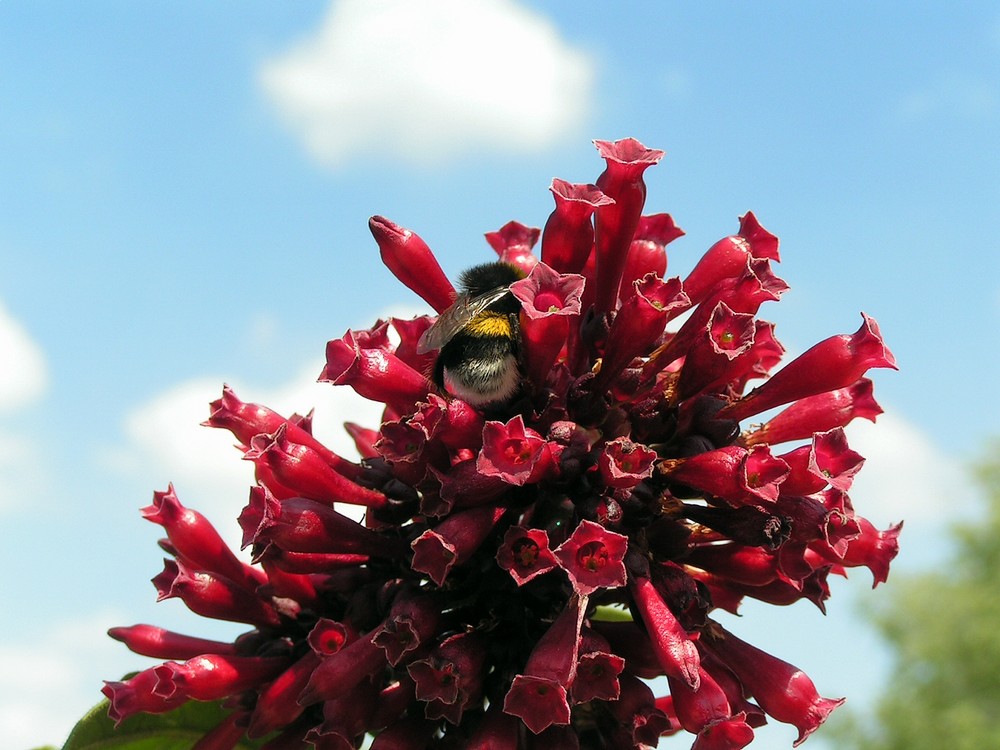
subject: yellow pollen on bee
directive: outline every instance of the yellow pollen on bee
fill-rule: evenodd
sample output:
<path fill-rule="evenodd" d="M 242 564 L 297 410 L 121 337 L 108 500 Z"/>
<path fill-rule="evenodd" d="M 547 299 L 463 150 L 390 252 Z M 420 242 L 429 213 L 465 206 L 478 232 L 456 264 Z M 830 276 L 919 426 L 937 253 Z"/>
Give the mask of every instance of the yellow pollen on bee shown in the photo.
<path fill-rule="evenodd" d="M 465 328 L 466 332 L 475 336 L 500 336 L 506 338 L 512 337 L 512 329 L 510 321 L 507 315 L 498 313 L 486 312 L 475 317 Z"/>

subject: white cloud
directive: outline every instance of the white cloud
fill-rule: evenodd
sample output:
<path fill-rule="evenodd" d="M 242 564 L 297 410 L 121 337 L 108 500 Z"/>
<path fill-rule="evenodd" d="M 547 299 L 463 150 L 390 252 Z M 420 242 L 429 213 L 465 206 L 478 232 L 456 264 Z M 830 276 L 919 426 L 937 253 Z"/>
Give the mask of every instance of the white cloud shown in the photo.
<path fill-rule="evenodd" d="M 25 748 L 47 743 L 60 746 L 77 720 L 101 700 L 101 678 L 113 678 L 135 668 L 137 658 L 106 636 L 109 626 L 120 624 L 120 618 L 109 611 L 49 627 L 28 641 L 7 640 L 0 645 L 0 661 L 5 667 L 0 673 L 0 731 L 5 747 Z"/>
<path fill-rule="evenodd" d="M 48 381 L 48 371 L 42 351 L 19 322 L 12 317 L 0 300 L 0 413 L 12 411 L 28 405 L 44 394 Z M 23 434 L 6 429 L 0 423 L 0 511 L 14 506 L 18 499 L 42 483 L 38 450 L 30 438 Z"/>
<path fill-rule="evenodd" d="M 959 461 L 949 455 L 918 427 L 892 411 L 879 415 L 876 425 L 864 420 L 856 420 L 846 428 L 851 446 L 867 459 L 850 492 L 858 511 L 878 525 L 905 519 L 908 524 L 940 519 L 946 514 L 953 518 L 974 509 L 975 490 L 968 473 Z"/>
<path fill-rule="evenodd" d="M 246 501 L 249 488 L 253 482 L 253 467 L 234 446 L 235 440 L 229 431 L 200 426 L 209 414 L 209 402 L 221 396 L 223 379 L 200 378 L 182 383 L 162 393 L 130 412 L 125 425 L 128 445 L 109 454 L 106 459 L 121 471 L 144 477 L 150 483 L 150 491 L 166 489 L 167 481 L 173 482 L 181 502 L 205 514 L 234 548 L 239 546 L 239 530 L 234 520 Z M 346 420 L 377 428 L 382 406 L 357 396 L 349 387 L 315 382 L 323 363 L 315 362 L 305 367 L 288 383 L 276 389 L 252 388 L 230 381 L 236 395 L 243 401 L 262 404 L 286 416 L 315 409 L 313 425 L 315 436 L 335 452 L 349 458 L 357 458 L 353 442 L 341 426 Z"/>
<path fill-rule="evenodd" d="M 483 0 L 473 3 L 458 0 L 334 0 L 319 30 L 281 55 L 262 64 L 260 84 L 314 156 L 333 167 L 360 153 L 427 163 L 483 147 L 507 151 L 535 150 L 580 127 L 589 109 L 594 64 L 585 53 L 566 44 L 550 21 L 510 0 Z"/>
<path fill-rule="evenodd" d="M 47 386 L 48 376 L 44 357 L 40 348 L 31 338 L 22 325 L 9 314 L 0 300 L 0 411 L 6 411 L 26 404 L 34 400 L 42 394 Z"/>

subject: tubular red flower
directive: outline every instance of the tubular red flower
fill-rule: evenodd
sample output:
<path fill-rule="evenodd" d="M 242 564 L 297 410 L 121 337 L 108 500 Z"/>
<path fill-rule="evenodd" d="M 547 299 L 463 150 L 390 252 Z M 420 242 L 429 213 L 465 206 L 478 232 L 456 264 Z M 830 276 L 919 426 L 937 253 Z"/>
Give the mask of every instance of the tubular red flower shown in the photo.
<path fill-rule="evenodd" d="M 697 689 L 700 681 L 699 665 L 700 659 L 697 649 L 690 636 L 686 633 L 655 588 L 648 574 L 648 564 L 643 560 L 634 557 L 630 565 L 628 581 L 629 588 L 642 620 L 649 634 L 651 646 L 665 674 L 683 682 L 692 689 Z"/>
<path fill-rule="evenodd" d="M 654 451 L 623 436 L 606 443 L 598 459 L 598 464 L 602 478 L 607 486 L 621 489 L 630 488 L 651 475 L 654 463 L 658 457 Z"/>
<path fill-rule="evenodd" d="M 117 726 L 124 720 L 138 713 L 166 713 L 186 703 L 190 699 L 182 694 L 177 694 L 167 699 L 153 691 L 158 681 L 154 667 L 142 671 L 123 681 L 105 681 L 102 692 L 110 702 L 108 714 Z"/>
<path fill-rule="evenodd" d="M 611 312 L 615 307 L 620 282 L 632 239 L 638 226 L 646 195 L 646 187 L 642 177 L 644 171 L 663 157 L 664 151 L 647 148 L 633 138 L 612 142 L 595 140 L 598 150 L 608 165 L 597 181 L 596 186 L 615 202 L 598 206 L 595 218 L 595 237 L 597 269 L 596 306 L 598 312 Z"/>
<path fill-rule="evenodd" d="M 845 699 L 827 699 L 819 696 L 811 679 L 799 669 L 740 640 L 716 624 L 710 638 L 703 639 L 704 643 L 725 665 L 729 667 L 766 712 L 777 720 L 794 725 L 800 732 L 794 745 L 799 745 L 822 724 L 833 710 L 843 703 Z"/>
<path fill-rule="evenodd" d="M 410 544 L 414 551 L 412 566 L 414 570 L 426 573 L 438 586 L 442 585 L 452 567 L 463 564 L 480 546 L 506 511 L 503 507 L 486 506 L 453 514 L 433 529 L 428 529 Z"/>
<path fill-rule="evenodd" d="M 504 539 L 497 552 L 496 559 L 500 567 L 508 572 L 519 586 L 557 567 L 558 561 L 549 546 L 548 533 L 540 529 L 529 529 L 519 526 L 514 526 L 507 530 Z"/>
<path fill-rule="evenodd" d="M 411 662 L 407 668 L 416 685 L 416 698 L 428 702 L 437 700 L 450 705 L 456 704 L 461 710 L 470 707 L 480 700 L 482 693 L 483 666 L 487 656 L 485 648 L 479 636 L 469 633 L 459 633 L 447 638 L 436 647 L 427 658 Z"/>
<path fill-rule="evenodd" d="M 740 420 L 774 407 L 824 392 L 846 387 L 856 382 L 869 368 L 882 367 L 897 369 L 894 357 L 885 345 L 875 320 L 862 313 L 864 322 L 856 334 L 831 337 L 811 348 L 776 373 L 765 383 L 752 391 L 748 395 L 724 408 L 719 416 L 728 419 Z"/>
<path fill-rule="evenodd" d="M 385 651 L 373 642 L 373 634 L 368 634 L 357 639 L 348 644 L 338 652 L 324 659 L 320 663 L 311 673 L 306 686 L 298 698 L 299 703 L 304 706 L 312 705 L 323 701 L 332 700 L 347 693 L 362 680 L 385 667 L 387 663 Z"/>
<path fill-rule="evenodd" d="M 738 750 L 750 744 L 754 737 L 753 730 L 746 720 L 746 715 L 742 711 L 730 717 L 710 723 L 700 731 L 691 750 Z"/>
<path fill-rule="evenodd" d="M 543 386 L 555 361 L 566 344 L 570 323 L 569 318 L 579 316 L 585 278 L 577 274 L 559 274 L 544 263 L 539 263 L 531 271 L 527 277 L 511 285 L 511 293 L 523 304 L 520 324 L 523 346 L 525 350 L 524 359 L 529 365 L 528 376 L 536 386 Z"/>
<path fill-rule="evenodd" d="M 295 443 L 288 439 L 285 426 L 281 426 L 273 435 L 262 434 L 253 438 L 244 458 L 258 464 L 265 464 L 279 483 L 300 495 L 329 503 L 340 502 L 357 505 L 362 505 L 375 509 L 385 506 L 388 500 L 382 493 L 360 486 L 341 475 L 329 466 L 316 451 L 305 445 Z"/>
<path fill-rule="evenodd" d="M 738 583 L 753 586 L 763 586 L 774 580 L 778 574 L 778 559 L 772 552 L 760 547 L 731 543 L 707 544 L 692 549 L 685 557 L 683 561 L 685 565 L 693 566 Z"/>
<path fill-rule="evenodd" d="M 511 221 L 506 224 L 498 231 L 485 233 L 486 240 L 497 253 L 501 262 L 507 263 L 516 267 L 526 274 L 530 272 L 538 262 L 532 251 L 539 238 L 541 230 L 523 225 L 519 222 Z"/>
<path fill-rule="evenodd" d="M 614 204 L 613 200 L 593 184 L 572 184 L 557 178 L 552 181 L 550 189 L 554 197 L 556 207 L 546 222 L 542 236 L 542 261 L 560 273 L 580 273 L 594 247 L 594 230 L 591 218 L 598 207 Z"/>
<path fill-rule="evenodd" d="M 290 498 L 278 501 L 266 488 L 258 487 L 251 492 L 250 504 L 241 517 L 241 522 L 246 518 L 244 546 L 251 540 L 254 544 L 271 543 L 287 551 L 313 553 L 351 553 L 378 556 L 399 554 L 403 546 L 364 528 L 326 504 L 305 498 Z"/>
<path fill-rule="evenodd" d="M 402 283 L 417 294 L 440 314 L 452 304 L 457 294 L 428 246 L 419 236 L 381 216 L 373 216 L 369 222 L 369 227 L 378 245 L 383 263 Z"/>
<path fill-rule="evenodd" d="M 273 434 L 283 427 L 286 439 L 293 443 L 306 446 L 316 453 L 332 468 L 339 473 L 351 479 L 356 479 L 360 469 L 358 465 L 339 456 L 313 437 L 311 433 L 299 425 L 262 405 L 243 402 L 235 394 L 229 386 L 224 386 L 222 397 L 210 403 L 211 415 L 203 424 L 207 426 L 229 430 L 243 446 L 249 446 L 253 437 L 264 433 Z"/>
<path fill-rule="evenodd" d="M 508 484 L 519 486 L 534 482 L 554 471 L 555 467 L 548 443 L 535 431 L 525 427 L 522 415 L 517 415 L 505 424 L 498 421 L 486 421 L 483 432 L 483 446 L 477 459 L 476 468 L 485 476 L 498 477 Z"/>
<path fill-rule="evenodd" d="M 724 238 L 716 243 L 709 249 L 684 281 L 684 288 L 694 305 L 706 300 L 707 294 L 724 279 L 737 277 L 742 273 L 749 257 L 768 259 L 778 261 L 778 239 L 761 226 L 752 212 L 748 212 L 740 220 L 740 230 L 738 234 Z"/>
<path fill-rule="evenodd" d="M 670 730 L 671 726 L 668 718 L 657 706 L 653 692 L 644 682 L 624 672 L 621 677 L 621 695 L 619 700 L 608 703 L 612 714 L 620 723 L 622 729 L 621 740 L 616 746 L 622 747 L 633 746 L 652 746 L 658 743 L 659 737 Z"/>
<path fill-rule="evenodd" d="M 903 523 L 896 524 L 884 531 L 879 531 L 867 519 L 856 517 L 860 527 L 860 534 L 848 542 L 846 548 L 842 553 L 838 553 L 827 544 L 816 543 L 811 546 L 828 560 L 850 567 L 859 566 L 869 567 L 873 575 L 873 588 L 887 580 L 889 572 L 889 565 L 898 553 L 899 547 L 898 539 Z"/>
<path fill-rule="evenodd" d="M 647 351 L 660 336 L 671 314 L 681 311 L 688 306 L 688 299 L 681 290 L 680 283 L 676 278 L 665 281 L 648 275 L 634 284 L 636 292 L 625 302 L 614 321 L 609 332 L 604 356 L 594 387 L 602 390 L 621 374 L 622 370 L 637 356 Z"/>
<path fill-rule="evenodd" d="M 673 481 L 725 499 L 736 505 L 760 499 L 772 502 L 777 499 L 781 482 L 785 479 L 789 471 L 788 464 L 772 455 L 766 446 L 758 445 L 748 450 L 735 446 L 731 446 L 710 451 L 685 459 L 679 459 L 669 462 L 661 462 L 659 470 Z"/>
<path fill-rule="evenodd" d="M 611 647 L 607 640 L 594 630 L 585 627 L 581 635 L 580 656 L 571 690 L 572 702 L 576 704 L 588 702 L 595 699 L 611 701 L 619 699 L 621 690 L 618 678 L 625 668 L 625 659 L 611 652 Z"/>
<path fill-rule="evenodd" d="M 229 548 L 209 521 L 198 512 L 183 506 L 177 497 L 171 484 L 166 492 L 155 492 L 152 505 L 140 509 L 144 518 L 165 528 L 169 539 L 178 554 L 184 557 L 191 566 L 221 575 L 252 589 L 266 581 L 266 577 L 261 572 L 242 563 Z"/>
<path fill-rule="evenodd" d="M 867 378 L 861 378 L 851 385 L 800 399 L 786 408 L 757 429 L 746 434 L 741 441 L 746 445 L 767 442 L 774 444 L 808 438 L 814 434 L 845 426 L 859 416 L 874 422 L 883 411 L 872 396 L 873 382 Z"/>
<path fill-rule="evenodd" d="M 309 651 L 268 684 L 266 688 L 261 691 L 252 713 L 246 735 L 252 739 L 266 736 L 270 733 L 295 721 L 304 712 L 304 706 L 298 703 L 298 698 L 320 661 L 320 657 L 314 651 Z"/>
<path fill-rule="evenodd" d="M 441 619 L 440 601 L 432 595 L 405 593 L 396 597 L 389 615 L 373 637 L 373 642 L 385 651 L 387 660 L 390 665 L 396 665 L 407 654 L 415 650 L 435 635 Z"/>
<path fill-rule="evenodd" d="M 790 495 L 806 495 L 818 492 L 829 485 L 841 491 L 847 491 L 850 487 L 854 477 L 862 467 L 865 459 L 849 448 L 844 430 L 839 427 L 826 432 L 814 433 L 811 445 L 801 446 L 779 457 L 790 467 L 790 473 L 783 483 L 781 489 L 782 493 Z"/>
<path fill-rule="evenodd" d="M 626 573 L 624 560 L 628 545 L 628 537 L 608 530 L 596 523 L 584 519 L 577 527 L 571 536 L 556 549 L 554 553 L 560 564 L 567 573 L 577 594 L 581 596 L 587 596 L 602 588 L 616 588 L 626 585 Z"/>
<path fill-rule="evenodd" d="M 359 395 L 372 400 L 386 402 L 404 414 L 410 411 L 415 403 L 426 400 L 427 394 L 435 390 L 434 385 L 422 374 L 394 355 L 382 349 L 367 347 L 364 332 L 348 331 L 342 338 L 327 342 L 326 365 L 319 377 L 320 381 L 341 385 L 350 385 Z"/>
<path fill-rule="evenodd" d="M 623 302 L 635 292 L 633 283 L 649 273 L 653 273 L 659 277 L 664 277 L 667 265 L 666 245 L 684 234 L 683 230 L 676 226 L 671 216 L 664 213 L 641 217 L 628 253 L 625 267 L 619 287 L 619 297 Z"/>
<path fill-rule="evenodd" d="M 730 718 L 731 708 L 725 693 L 712 676 L 707 673 L 704 668 L 699 666 L 699 677 L 697 687 L 693 688 L 685 681 L 676 679 L 668 674 L 667 678 L 673 700 L 673 707 L 683 728 L 693 734 L 699 734 L 707 725 Z"/>
<path fill-rule="evenodd" d="M 179 694 L 195 700 L 207 701 L 218 700 L 229 695 L 241 692 L 259 683 L 268 681 L 288 666 L 288 660 L 282 657 L 226 656 L 215 654 L 205 654 L 188 660 L 182 663 L 168 662 L 153 669 L 157 680 L 152 692 L 168 700 Z"/>
<path fill-rule="evenodd" d="M 734 361 L 749 351 L 754 343 L 756 328 L 753 315 L 735 312 L 721 300 L 714 308 L 701 337 L 695 339 L 685 358 L 677 388 L 676 399 L 687 399 L 720 384 L 733 380 Z"/>
<path fill-rule="evenodd" d="M 520 717 L 530 730 L 536 734 L 554 724 L 568 724 L 570 720 L 570 710 L 566 688 L 572 684 L 576 670 L 580 632 L 587 601 L 586 597 L 574 596 L 531 653 L 523 673 L 516 676 L 504 700 L 504 712 Z"/>
<path fill-rule="evenodd" d="M 552 181 L 555 208 L 542 231 L 541 262 L 533 255 L 540 231 L 515 221 L 485 236 L 500 258 L 525 273 L 503 293 L 452 308 L 456 291 L 421 238 L 379 216 L 369 223 L 387 267 L 436 310 L 459 329 L 443 350 L 420 346 L 435 317 L 392 318 L 328 343 L 322 378 L 382 404 L 379 425 L 346 424 L 361 459 L 345 460 L 312 435 L 312 411 L 289 417 L 237 398 L 227 386 L 212 405 L 208 425 L 229 429 L 254 467 L 256 483 L 238 520 L 253 562 L 241 562 L 203 517 L 179 504 L 171 487 L 142 512 L 167 531 L 159 546 L 172 558 L 154 581 L 160 598 L 179 597 L 197 614 L 248 625 L 231 644 L 194 638 L 140 625 L 110 631 L 137 652 L 174 660 L 105 688 L 116 722 L 136 712 L 167 712 L 190 698 L 219 700 L 231 713 L 197 742 L 198 750 L 230 750 L 245 734 L 269 750 L 356 748 L 373 736 L 372 749 L 649 747 L 683 728 L 694 734 L 694 750 L 741 749 L 769 714 L 798 727 L 800 742 L 835 708 L 798 669 L 730 637 L 708 618 L 713 608 L 737 613 L 745 597 L 782 606 L 805 598 L 824 609 L 830 574 L 865 564 L 879 584 L 898 548 L 899 525 L 881 532 L 856 513 L 847 492 L 863 459 L 848 447 L 842 428 L 855 417 L 876 418 L 867 368 L 895 364 L 871 318 L 856 335 L 829 338 L 780 370 L 783 348 L 757 311 L 789 288 L 773 271 L 779 241 L 748 212 L 737 233 L 714 244 L 685 280 L 666 279 L 667 244 L 682 234 L 668 214 L 643 215 L 646 170 L 663 155 L 631 139 L 595 143 L 608 165 L 596 186 Z M 463 365 L 489 379 L 490 347 L 515 352 L 519 379 L 509 401 L 480 405 L 437 391 L 440 358 L 482 354 Z M 493 314 L 517 315 L 512 337 L 496 339 L 487 323 Z M 740 420 L 788 404 L 765 424 L 749 428 Z M 671 693 L 658 700 L 645 682 L 666 676 Z M 339 501 L 363 506 L 360 523 L 337 511 Z M 473 300 L 481 267 L 462 279 Z"/>
<path fill-rule="evenodd" d="M 157 601 L 175 597 L 180 598 L 191 611 L 209 618 L 254 624 L 266 627 L 275 627 L 281 622 L 273 606 L 260 598 L 253 592 L 226 578 L 204 571 L 192 570 L 180 561 L 165 560 L 164 571 L 152 580 L 158 591 Z"/>

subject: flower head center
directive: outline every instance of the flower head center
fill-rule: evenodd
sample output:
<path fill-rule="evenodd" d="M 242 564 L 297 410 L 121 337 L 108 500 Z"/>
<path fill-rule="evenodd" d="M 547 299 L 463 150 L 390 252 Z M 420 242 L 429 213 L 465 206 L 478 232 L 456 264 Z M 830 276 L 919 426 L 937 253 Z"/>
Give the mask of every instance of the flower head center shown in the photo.
<path fill-rule="evenodd" d="M 580 547 L 577 553 L 577 561 L 582 568 L 590 572 L 598 572 L 608 565 L 610 556 L 607 547 L 601 542 L 597 541 L 593 541 L 585 544 Z"/>

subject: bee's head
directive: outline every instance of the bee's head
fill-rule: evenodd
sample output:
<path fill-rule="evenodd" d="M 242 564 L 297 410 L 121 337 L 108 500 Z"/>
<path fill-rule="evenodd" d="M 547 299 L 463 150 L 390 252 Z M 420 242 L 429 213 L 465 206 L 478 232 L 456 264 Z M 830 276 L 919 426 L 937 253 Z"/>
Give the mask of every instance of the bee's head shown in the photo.
<path fill-rule="evenodd" d="M 473 298 L 500 287 L 506 287 L 526 277 L 522 270 L 511 264 L 497 261 L 497 262 L 480 264 L 463 271 L 459 278 L 459 285 L 462 292 Z M 491 311 L 506 313 L 516 313 L 520 308 L 520 303 L 510 295 L 506 295 L 502 299 L 490 306 Z"/>

